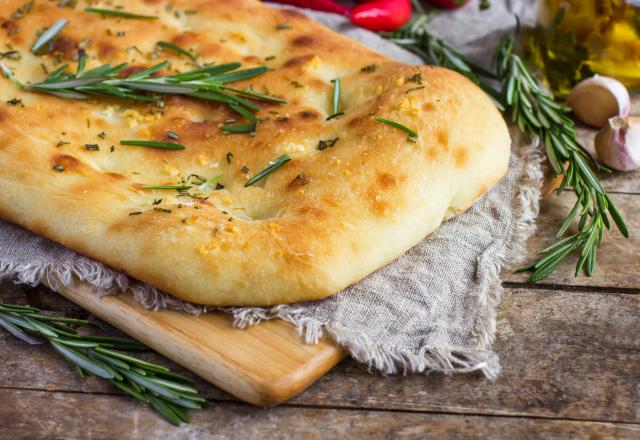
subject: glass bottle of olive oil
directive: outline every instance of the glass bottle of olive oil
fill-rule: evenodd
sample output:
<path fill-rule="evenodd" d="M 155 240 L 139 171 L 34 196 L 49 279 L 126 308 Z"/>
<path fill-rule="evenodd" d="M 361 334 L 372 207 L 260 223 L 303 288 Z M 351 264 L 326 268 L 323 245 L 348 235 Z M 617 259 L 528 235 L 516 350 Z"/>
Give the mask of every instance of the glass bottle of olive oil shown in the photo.
<path fill-rule="evenodd" d="M 537 28 L 526 36 L 525 44 L 530 60 L 542 70 L 551 89 L 559 96 L 565 96 L 578 81 L 595 73 L 616 78 L 629 86 L 640 86 L 640 0 L 540 0 L 539 22 Z"/>

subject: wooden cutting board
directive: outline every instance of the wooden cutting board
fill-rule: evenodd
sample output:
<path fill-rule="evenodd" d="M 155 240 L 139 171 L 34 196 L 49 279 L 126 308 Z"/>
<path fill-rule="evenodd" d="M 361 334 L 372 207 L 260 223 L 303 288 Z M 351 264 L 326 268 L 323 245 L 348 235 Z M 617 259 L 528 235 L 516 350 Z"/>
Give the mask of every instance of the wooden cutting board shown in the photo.
<path fill-rule="evenodd" d="M 195 316 L 175 311 L 150 311 L 139 305 L 129 293 L 99 298 L 88 284 L 77 282 L 75 286 L 55 289 L 61 294 L 101 319 L 109 323 L 220 388 L 242 400 L 259 406 L 271 406 L 287 400 L 301 392 L 322 376 L 346 356 L 346 352 L 331 341 L 326 340 L 314 345 L 305 344 L 292 325 L 282 320 L 266 321 L 245 330 L 233 329 L 231 316 L 220 312 Z"/>

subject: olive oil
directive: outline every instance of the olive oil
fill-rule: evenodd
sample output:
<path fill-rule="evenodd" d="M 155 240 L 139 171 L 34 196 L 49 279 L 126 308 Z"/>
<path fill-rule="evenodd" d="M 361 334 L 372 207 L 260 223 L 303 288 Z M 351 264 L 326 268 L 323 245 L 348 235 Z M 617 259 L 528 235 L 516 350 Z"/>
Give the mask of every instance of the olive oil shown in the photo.
<path fill-rule="evenodd" d="M 540 0 L 539 26 L 525 37 L 525 45 L 530 60 L 542 70 L 551 89 L 557 96 L 565 96 L 577 82 L 586 77 L 596 74 L 614 77 L 629 86 L 640 86 L 640 0 Z"/>

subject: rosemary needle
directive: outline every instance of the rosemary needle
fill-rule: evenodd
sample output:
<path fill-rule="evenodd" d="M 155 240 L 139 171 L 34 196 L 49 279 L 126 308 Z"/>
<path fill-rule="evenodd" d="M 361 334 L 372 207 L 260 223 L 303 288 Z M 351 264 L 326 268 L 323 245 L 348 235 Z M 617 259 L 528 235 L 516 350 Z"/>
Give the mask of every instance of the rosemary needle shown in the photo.
<path fill-rule="evenodd" d="M 163 190 L 171 190 L 184 191 L 188 190 L 192 188 L 192 186 L 188 185 L 142 185 L 143 190 L 144 189 Z"/>
<path fill-rule="evenodd" d="M 220 126 L 221 131 L 231 133 L 252 133 L 256 131 L 256 124 L 242 124 L 228 125 L 229 124 Z"/>
<path fill-rule="evenodd" d="M 90 13 L 94 13 L 102 15 L 103 17 L 110 16 L 125 18 L 134 19 L 157 19 L 157 16 L 150 16 L 131 13 L 124 11 L 112 9 L 107 9 L 91 7 L 84 8 L 84 11 Z"/>
<path fill-rule="evenodd" d="M 218 182 L 223 176 L 223 174 L 219 174 L 219 175 L 213 177 L 206 180 L 205 182 L 198 186 L 198 190 L 202 192 L 206 190 L 213 184 Z"/>
<path fill-rule="evenodd" d="M 189 58 L 193 61 L 196 61 L 196 56 L 189 51 L 178 46 L 174 44 L 164 41 L 159 41 L 155 44 L 159 47 L 170 50 L 188 57 Z"/>
<path fill-rule="evenodd" d="M 291 158 L 286 154 L 285 154 L 272 161 L 268 167 L 258 173 L 246 182 L 244 186 L 248 187 L 256 183 L 270 174 L 291 160 Z"/>
<path fill-rule="evenodd" d="M 326 119 L 329 120 L 343 114 L 341 111 L 340 99 L 341 91 L 341 83 L 339 78 L 336 78 L 330 81 L 333 83 L 332 114 Z"/>
<path fill-rule="evenodd" d="M 415 143 L 418 136 L 418 133 L 411 129 L 397 122 L 388 119 L 382 118 L 376 118 L 375 121 L 386 124 L 399 129 L 403 131 L 408 134 L 408 140 Z"/>
<path fill-rule="evenodd" d="M 33 53 L 38 53 L 51 41 L 62 31 L 62 29 L 68 25 L 68 21 L 64 19 L 60 19 L 53 24 L 50 28 L 43 32 L 34 44 L 31 49 Z"/>
<path fill-rule="evenodd" d="M 183 145 L 175 143 L 155 141 L 126 140 L 121 140 L 120 143 L 121 145 L 132 146 L 146 147 L 163 149 L 174 150 L 182 150 L 187 148 Z"/>

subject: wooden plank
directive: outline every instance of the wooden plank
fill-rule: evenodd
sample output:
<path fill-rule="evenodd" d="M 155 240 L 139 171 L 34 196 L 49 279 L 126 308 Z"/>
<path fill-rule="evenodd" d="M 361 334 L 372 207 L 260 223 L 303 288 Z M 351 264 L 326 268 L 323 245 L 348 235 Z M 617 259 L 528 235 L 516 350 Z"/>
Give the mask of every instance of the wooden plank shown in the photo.
<path fill-rule="evenodd" d="M 513 416 L 530 416 L 603 420 L 640 423 L 640 341 L 637 337 L 637 324 L 640 313 L 640 296 L 610 293 L 604 294 L 523 289 L 507 289 L 498 316 L 496 349 L 501 358 L 503 371 L 494 383 L 476 375 L 445 376 L 436 374 L 427 376 L 415 375 L 387 377 L 369 373 L 365 367 L 351 360 L 345 361 L 290 403 L 298 405 L 441 412 Z M 97 379 L 79 380 L 70 369 L 52 350 L 26 346 L 8 335 L 0 334 L 0 348 L 6 368 L 0 369 L 0 387 L 10 387 L 91 392 L 117 392 L 114 388 Z M 198 387 L 206 397 L 229 400 L 229 396 L 199 381 Z M 55 307 L 62 311 L 64 302 L 73 309 L 65 300 L 59 299 Z M 130 399 L 131 408 L 136 404 Z M 59 297 L 52 293 L 49 298 Z"/>
<path fill-rule="evenodd" d="M 543 282 L 547 284 L 577 286 L 592 286 L 618 288 L 635 289 L 640 293 L 640 195 L 626 194 L 613 194 L 611 198 L 625 218 L 631 234 L 631 238 L 625 239 L 616 231 L 606 233 L 604 245 L 598 250 L 598 264 L 595 275 L 591 277 L 584 276 L 574 277 L 576 256 L 571 257 Z M 538 228 L 537 232 L 532 236 L 527 244 L 528 250 L 527 262 L 534 261 L 538 252 L 554 242 L 554 235 L 575 202 L 575 196 L 571 193 L 566 193 L 559 196 L 551 196 L 543 199 L 541 212 L 537 222 Z M 526 282 L 528 274 L 515 274 L 511 271 L 504 271 L 502 277 L 503 281 L 512 282 Z"/>
<path fill-rule="evenodd" d="M 74 286 L 57 288 L 58 292 L 83 308 L 205 379 L 242 400 L 261 406 L 275 405 L 291 398 L 306 388 L 339 362 L 347 354 L 340 347 L 328 340 L 322 341 L 318 344 L 305 344 L 292 325 L 282 320 L 265 321 L 244 331 L 233 327 L 230 315 L 220 312 L 204 314 L 198 317 L 182 312 L 168 310 L 151 311 L 138 304 L 129 293 L 98 298 L 89 284 L 76 282 Z"/>
<path fill-rule="evenodd" d="M 475 439 L 484 437 L 564 439 L 571 438 L 604 438 L 631 439 L 640 437 L 640 425 L 558 420 L 388 412 L 289 407 L 262 409 L 239 404 L 213 405 L 206 410 L 192 413 L 192 424 L 178 428 L 164 422 L 143 405 L 132 406 L 120 396 L 71 394 L 15 390 L 0 390 L 0 399 L 11 404 L 0 405 L 0 437 L 15 440 L 29 440 L 49 438 L 116 439 L 232 439 L 357 439 L 368 438 Z"/>

